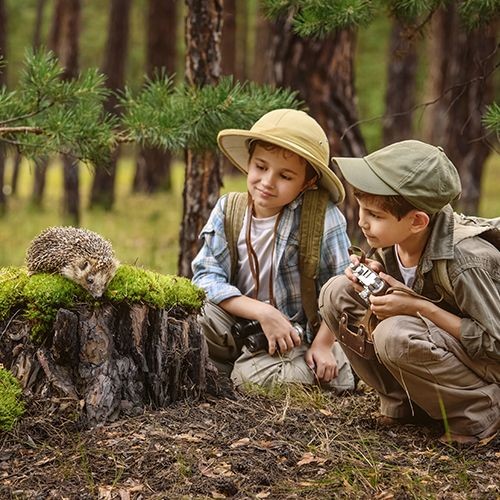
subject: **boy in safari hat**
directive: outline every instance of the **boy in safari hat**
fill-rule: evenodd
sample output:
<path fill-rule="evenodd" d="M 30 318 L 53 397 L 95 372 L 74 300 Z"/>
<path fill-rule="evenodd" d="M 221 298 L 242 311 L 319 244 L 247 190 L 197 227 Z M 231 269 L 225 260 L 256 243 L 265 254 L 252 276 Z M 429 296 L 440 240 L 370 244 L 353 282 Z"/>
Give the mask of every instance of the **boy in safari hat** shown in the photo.
<path fill-rule="evenodd" d="M 440 441 L 470 444 L 494 435 L 500 424 L 500 262 L 498 249 L 479 234 L 485 228 L 466 226 L 448 204 L 460 196 L 461 188 L 458 172 L 441 148 L 413 140 L 408 140 L 390 145 L 363 158 L 333 158 L 352 187 L 359 206 L 359 224 L 369 244 L 376 252 L 373 258 L 365 261 L 391 288 L 387 294 L 369 296 L 369 308 L 379 321 L 372 333 L 376 357 L 367 359 L 352 347 L 344 325 L 359 325 L 365 317 L 366 308 L 356 298 L 361 286 L 352 268 L 347 268 L 345 275 L 332 278 L 322 289 L 319 300 L 321 316 L 332 331 L 344 339 L 342 346 L 358 376 L 378 392 L 380 400 L 379 424 L 385 426 L 414 421 L 415 406 L 436 420 L 444 420 L 447 430 Z M 442 263 L 450 283 L 448 293 L 437 271 Z M 357 267 L 359 259 L 353 256 L 352 263 Z"/>
<path fill-rule="evenodd" d="M 247 176 L 248 197 L 244 195 L 245 209 L 241 215 L 241 229 L 237 235 L 235 264 L 233 268 L 226 219 L 235 215 L 226 213 L 230 195 L 221 196 L 201 233 L 203 246 L 192 264 L 194 283 L 205 290 L 208 298 L 200 322 L 207 341 L 210 357 L 220 370 L 230 375 L 236 386 L 250 382 L 264 386 L 292 382 L 307 384 L 323 383 L 340 392 L 354 388 L 353 376 L 345 355 L 324 323 L 313 333 L 303 308 L 299 263 L 299 228 L 306 191 L 323 190 L 326 207 L 320 240 L 321 246 L 318 270 L 312 293 L 316 297 L 327 278 L 342 272 L 349 261 L 345 219 L 336 205 L 345 198 L 342 184 L 329 167 L 329 147 L 327 138 L 321 126 L 305 112 L 289 109 L 278 109 L 265 114 L 249 130 L 231 129 L 222 130 L 218 136 L 219 147 L 231 162 Z M 241 345 L 232 333 L 235 327 L 250 324 L 265 335 L 264 347 L 255 351 Z"/>

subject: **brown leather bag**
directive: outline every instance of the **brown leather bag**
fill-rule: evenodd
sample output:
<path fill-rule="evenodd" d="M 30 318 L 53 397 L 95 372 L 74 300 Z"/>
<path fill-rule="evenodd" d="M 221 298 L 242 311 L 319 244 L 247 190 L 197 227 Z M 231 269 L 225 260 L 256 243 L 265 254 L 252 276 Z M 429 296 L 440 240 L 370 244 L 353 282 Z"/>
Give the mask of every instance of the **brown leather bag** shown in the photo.
<path fill-rule="evenodd" d="M 371 360 L 376 359 L 376 355 L 373 340 L 372 333 L 378 322 L 376 316 L 368 309 L 358 326 L 355 326 L 349 323 L 349 318 L 346 312 L 342 313 L 339 323 L 338 340 L 360 356 L 366 359 Z"/>

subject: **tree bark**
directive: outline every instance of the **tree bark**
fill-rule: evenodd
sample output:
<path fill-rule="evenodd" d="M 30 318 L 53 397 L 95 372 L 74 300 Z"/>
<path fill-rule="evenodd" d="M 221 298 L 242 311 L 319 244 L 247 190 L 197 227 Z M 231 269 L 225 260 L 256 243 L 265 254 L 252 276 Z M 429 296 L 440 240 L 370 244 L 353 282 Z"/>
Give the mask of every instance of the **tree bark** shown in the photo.
<path fill-rule="evenodd" d="M 221 39 L 221 67 L 223 75 L 233 75 L 236 80 L 236 39 L 237 41 L 236 35 L 237 25 L 236 20 L 237 16 L 236 9 L 237 0 L 224 0 L 223 23 Z"/>
<path fill-rule="evenodd" d="M 385 99 L 385 115 L 383 123 L 383 141 L 384 145 L 412 138 L 413 134 L 413 108 L 415 104 L 416 74 L 418 66 L 418 57 L 416 45 L 414 38 L 415 33 L 414 28 L 395 19 L 392 24 L 388 62 L 388 80 Z"/>
<path fill-rule="evenodd" d="M 323 127 L 329 139 L 332 156 L 363 156 L 366 152 L 366 147 L 357 122 L 356 95 L 354 84 L 355 33 L 348 30 L 339 31 L 322 39 L 304 39 L 292 32 L 292 16 L 279 18 L 274 24 L 270 56 L 273 63 L 273 71 L 272 80 L 277 86 L 288 87 L 299 92 L 299 98 L 305 101 L 311 114 Z M 352 239 L 357 239 L 360 234 L 358 224 L 358 210 L 356 202 L 347 188 L 347 195 L 343 210 L 348 222 L 348 229 Z"/>
<path fill-rule="evenodd" d="M 194 314 L 188 314 L 180 309 L 166 311 L 149 308 L 145 305 L 115 305 L 105 304 L 96 309 L 83 306 L 73 311 L 59 309 L 51 333 L 44 345 L 34 345 L 29 336 L 29 322 L 13 318 L 1 324 L 0 362 L 19 379 L 25 391 L 37 396 L 61 401 L 65 405 L 72 401 L 79 412 L 81 424 L 90 426 L 115 420 L 121 416 L 140 413 L 146 407 L 161 408 L 180 400 L 199 399 L 208 392 L 218 394 L 216 369 L 209 362 L 207 348 Z"/>
<path fill-rule="evenodd" d="M 272 63 L 266 55 L 272 42 L 272 23 L 264 16 L 261 4 L 259 3 L 257 7 L 256 20 L 256 30 L 254 54 L 253 61 L 254 59 L 253 68 L 251 74 L 249 75 L 252 80 L 260 84 L 270 84 L 272 77 Z"/>
<path fill-rule="evenodd" d="M 148 0 L 147 33 L 146 73 L 151 79 L 157 71 L 165 71 L 168 76 L 172 75 L 176 71 L 177 25 L 177 0 Z M 169 191 L 171 187 L 171 170 L 172 156 L 170 152 L 157 148 L 144 147 L 139 152 L 136 164 L 136 170 L 133 183 L 133 191 L 138 192 L 153 193 L 162 190 Z"/>
<path fill-rule="evenodd" d="M 198 236 L 210 213 L 219 195 L 222 182 L 222 164 L 219 154 L 212 152 L 195 152 L 188 150 L 186 156 L 185 182 L 183 196 L 183 215 L 180 234 L 180 251 L 178 269 L 180 276 L 192 277 L 191 264 L 200 247 Z M 187 9 L 186 22 L 186 79 L 189 84 L 199 86 L 209 85 L 218 83 L 221 71 L 220 39 L 222 30 L 223 4 L 222 0 L 186 0 Z"/>
<path fill-rule="evenodd" d="M 477 213 L 480 195 L 481 182 L 485 161 L 492 149 L 488 142 L 488 134 L 481 121 L 486 106 L 494 101 L 493 76 L 497 46 L 496 38 L 498 25 L 496 21 L 469 32 L 463 27 L 455 3 L 450 3 L 435 13 L 432 23 L 430 70 L 428 101 L 437 101 L 428 110 L 425 129 L 427 141 L 441 146 L 458 169 L 462 183 L 462 195 L 456 207 L 459 211 L 470 214 Z"/>
<path fill-rule="evenodd" d="M 80 0 L 59 0 L 56 5 L 50 43 L 57 47 L 56 53 L 63 68 L 62 78 L 67 81 L 76 78 L 78 73 L 78 50 L 80 19 Z M 63 187 L 64 191 L 62 203 L 63 218 L 68 220 L 70 224 L 78 225 L 80 220 L 80 196 L 78 163 L 70 157 L 63 157 Z"/>
<path fill-rule="evenodd" d="M 107 77 L 106 84 L 107 88 L 113 91 L 104 104 L 104 108 L 109 114 L 120 115 L 116 93 L 123 90 L 125 82 L 125 65 L 128 45 L 129 19 L 131 0 L 112 0 L 110 8 L 107 45 L 106 45 L 104 62 L 101 70 Z M 111 210 L 115 201 L 115 189 L 116 165 L 119 154 L 118 149 L 105 164 L 96 166 L 91 190 L 90 203 L 91 208 L 98 206 L 106 210 Z"/>

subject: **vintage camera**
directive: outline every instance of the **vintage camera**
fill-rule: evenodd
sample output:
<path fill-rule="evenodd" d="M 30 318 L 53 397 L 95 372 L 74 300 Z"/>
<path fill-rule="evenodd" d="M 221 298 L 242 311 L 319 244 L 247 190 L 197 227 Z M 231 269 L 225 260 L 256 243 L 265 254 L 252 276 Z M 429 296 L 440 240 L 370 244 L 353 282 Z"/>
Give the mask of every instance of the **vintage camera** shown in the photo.
<path fill-rule="evenodd" d="M 369 299 L 369 295 L 384 295 L 389 287 L 389 285 L 372 270 L 364 264 L 361 263 L 357 264 L 351 263 L 349 267 L 350 267 L 353 273 L 357 278 L 359 283 L 363 286 L 363 290 L 358 293 L 359 297 L 368 305 L 370 304 Z"/>
<path fill-rule="evenodd" d="M 236 340 L 245 345 L 250 352 L 255 352 L 259 350 L 268 350 L 269 347 L 267 338 L 263 332 L 260 323 L 256 320 L 252 320 L 240 319 L 239 321 L 233 324 L 231 331 Z M 304 331 L 300 324 L 296 323 L 292 323 L 292 325 L 300 337 L 301 341 L 303 341 L 305 337 Z"/>

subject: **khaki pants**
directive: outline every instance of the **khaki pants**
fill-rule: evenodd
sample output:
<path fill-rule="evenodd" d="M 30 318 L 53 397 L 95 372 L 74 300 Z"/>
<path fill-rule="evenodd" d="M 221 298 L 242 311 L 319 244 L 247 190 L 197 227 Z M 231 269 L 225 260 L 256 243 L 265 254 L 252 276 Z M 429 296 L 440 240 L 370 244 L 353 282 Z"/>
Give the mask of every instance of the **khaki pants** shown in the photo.
<path fill-rule="evenodd" d="M 211 359 L 220 371 L 229 375 L 236 386 L 242 386 L 246 383 L 252 383 L 268 387 L 276 384 L 289 383 L 296 383 L 308 385 L 313 385 L 318 383 L 314 373 L 307 365 L 304 358 L 308 346 L 303 344 L 284 354 L 278 353 L 271 357 L 266 351 L 258 351 L 252 354 L 245 346 L 240 352 L 231 333 L 231 328 L 234 323 L 234 318 L 214 303 L 207 302 L 199 321 L 206 338 Z M 338 392 L 354 389 L 354 378 L 347 358 L 338 343 L 334 343 L 333 350 L 339 369 L 339 375 L 330 383 L 324 384 L 324 388 Z"/>
<path fill-rule="evenodd" d="M 382 414 L 398 418 L 412 415 L 411 401 L 413 401 L 435 419 L 446 419 L 452 432 L 482 438 L 500 426 L 500 363 L 488 358 L 472 359 L 467 355 L 460 342 L 425 318 L 400 315 L 382 320 L 374 331 L 374 345 L 379 360 L 366 360 L 347 347 L 343 346 L 353 368 L 359 377 L 378 392 L 380 399 L 380 410 Z M 328 281 L 322 289 L 319 300 L 320 313 L 332 331 L 337 332 L 341 312 L 346 311 L 354 322 L 359 321 L 364 313 L 363 308 L 346 292 L 349 281 L 345 276 L 337 276 Z"/>

